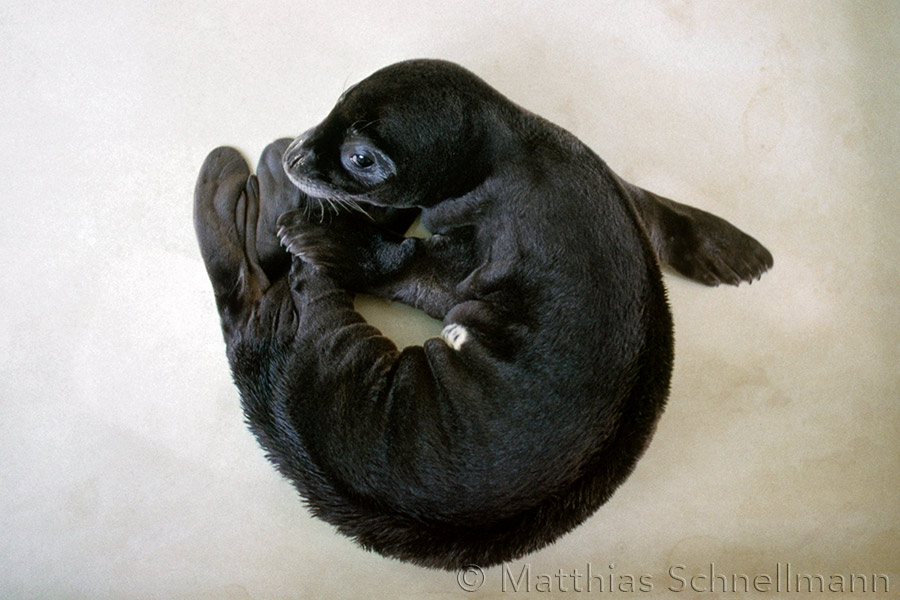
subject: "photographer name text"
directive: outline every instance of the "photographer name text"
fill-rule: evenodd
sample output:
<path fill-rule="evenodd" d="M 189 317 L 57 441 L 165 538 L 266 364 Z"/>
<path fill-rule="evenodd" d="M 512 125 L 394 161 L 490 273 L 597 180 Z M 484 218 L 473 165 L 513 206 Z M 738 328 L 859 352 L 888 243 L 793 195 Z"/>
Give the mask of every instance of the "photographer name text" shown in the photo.
<path fill-rule="evenodd" d="M 623 595 L 649 593 L 662 588 L 671 593 L 703 594 L 791 594 L 871 594 L 875 597 L 891 593 L 891 578 L 887 573 L 839 572 L 816 572 L 800 569 L 788 562 L 777 562 L 767 569 L 751 572 L 725 569 L 712 562 L 700 567 L 691 567 L 681 564 L 672 565 L 662 574 L 621 572 L 614 563 L 598 567 L 588 563 L 582 568 L 560 569 L 554 572 L 541 572 L 529 563 L 521 565 L 503 565 L 499 571 L 500 581 L 494 581 L 501 592 L 514 594 L 519 593 L 547 592 L 562 593 L 607 593 Z M 490 580 L 482 569 L 474 565 L 459 571 L 457 579 L 461 589 L 472 592 L 486 587 Z"/>

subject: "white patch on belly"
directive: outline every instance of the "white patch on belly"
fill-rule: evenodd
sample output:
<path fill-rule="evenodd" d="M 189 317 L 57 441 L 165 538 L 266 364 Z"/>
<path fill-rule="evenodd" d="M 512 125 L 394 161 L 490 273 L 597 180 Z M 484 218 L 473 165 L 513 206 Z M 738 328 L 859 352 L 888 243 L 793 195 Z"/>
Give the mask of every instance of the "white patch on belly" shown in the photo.
<path fill-rule="evenodd" d="M 462 326 L 458 324 L 449 324 L 443 328 L 441 335 L 442 339 L 453 349 L 459 351 L 463 345 L 469 340 L 469 332 Z"/>

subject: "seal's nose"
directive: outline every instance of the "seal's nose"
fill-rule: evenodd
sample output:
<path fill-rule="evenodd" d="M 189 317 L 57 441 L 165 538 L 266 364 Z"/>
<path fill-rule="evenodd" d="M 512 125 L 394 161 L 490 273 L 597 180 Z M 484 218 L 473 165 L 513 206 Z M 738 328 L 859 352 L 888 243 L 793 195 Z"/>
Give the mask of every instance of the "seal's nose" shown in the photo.
<path fill-rule="evenodd" d="M 283 164 L 284 168 L 287 173 L 294 173 L 306 171 L 311 168 L 315 155 L 309 142 L 310 135 L 313 130 L 308 130 L 292 141 L 286 149 L 283 156 Z"/>

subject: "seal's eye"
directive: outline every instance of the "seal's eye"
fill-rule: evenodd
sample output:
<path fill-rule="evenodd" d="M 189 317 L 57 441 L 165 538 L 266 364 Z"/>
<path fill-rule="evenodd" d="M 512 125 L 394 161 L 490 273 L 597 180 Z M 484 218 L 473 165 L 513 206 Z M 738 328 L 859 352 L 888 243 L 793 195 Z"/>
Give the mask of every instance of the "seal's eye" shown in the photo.
<path fill-rule="evenodd" d="M 373 144 L 370 140 L 359 138 L 351 138 L 340 147 L 340 163 L 346 173 L 359 182 L 367 186 L 372 186 L 380 184 L 396 173 L 396 169 L 394 163 L 388 155 Z"/>
<path fill-rule="evenodd" d="M 351 162 L 357 167 L 361 169 L 367 169 L 371 167 L 375 164 L 375 160 L 364 154 L 355 153 L 350 158 Z"/>

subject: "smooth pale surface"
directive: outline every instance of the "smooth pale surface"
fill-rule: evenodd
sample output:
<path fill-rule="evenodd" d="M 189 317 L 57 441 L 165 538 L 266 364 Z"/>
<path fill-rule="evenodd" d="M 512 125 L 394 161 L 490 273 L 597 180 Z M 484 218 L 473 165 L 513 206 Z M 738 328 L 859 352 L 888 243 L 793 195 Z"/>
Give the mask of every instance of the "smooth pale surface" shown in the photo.
<path fill-rule="evenodd" d="M 530 564 L 530 590 L 549 598 L 586 590 L 588 573 L 636 590 L 619 596 L 663 596 L 682 586 L 709 590 L 708 572 L 772 577 L 777 569 L 816 574 L 888 573 L 893 596 L 900 588 L 900 275 L 899 271 L 900 10 L 895 2 L 699 2 L 658 0 L 645 2 L 362 2 L 7 2 L 0 10 L 0 161 L 4 165 L 0 249 L 3 260 L 0 403 L 0 595 L 4 598 L 437 598 L 463 596 L 454 574 L 419 569 L 365 552 L 306 513 L 289 484 L 273 471 L 242 422 L 237 393 L 230 380 L 213 300 L 191 227 L 193 180 L 207 152 L 219 144 L 235 145 L 254 161 L 269 140 L 297 134 L 322 119 L 343 89 L 383 65 L 410 57 L 442 57 L 465 64 L 522 105 L 574 131 L 623 176 L 640 185 L 723 216 L 762 240 L 775 255 L 775 269 L 750 287 L 710 289 L 667 275 L 678 342 L 670 402 L 653 443 L 631 478 L 595 516 L 556 544 L 508 567 L 515 579 Z M 377 300 L 364 300 L 364 314 L 405 345 L 439 334 L 440 324 Z M 479 598 L 507 597 L 513 590 L 502 568 L 488 570 Z"/>

